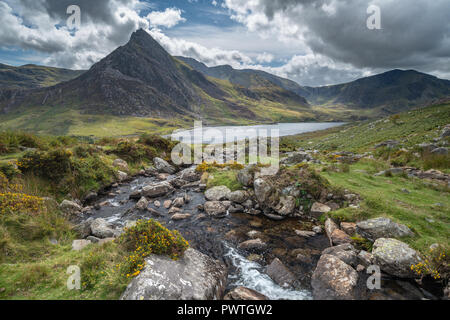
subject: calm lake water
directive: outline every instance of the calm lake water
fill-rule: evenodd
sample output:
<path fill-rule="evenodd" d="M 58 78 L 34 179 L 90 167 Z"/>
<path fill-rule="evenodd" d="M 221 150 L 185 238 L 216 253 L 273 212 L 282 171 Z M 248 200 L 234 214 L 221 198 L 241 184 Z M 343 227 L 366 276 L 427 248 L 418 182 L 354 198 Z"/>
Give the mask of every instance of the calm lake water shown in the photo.
<path fill-rule="evenodd" d="M 304 123 L 283 123 L 268 125 L 236 126 L 201 127 L 196 129 L 175 131 L 172 135 L 172 140 L 183 141 L 186 143 L 206 143 L 204 144 L 238 141 L 250 138 L 250 139 L 267 135 L 269 137 L 279 135 L 279 137 L 294 135 L 309 132 L 327 129 L 345 124 L 341 122 L 311 123 Z"/>

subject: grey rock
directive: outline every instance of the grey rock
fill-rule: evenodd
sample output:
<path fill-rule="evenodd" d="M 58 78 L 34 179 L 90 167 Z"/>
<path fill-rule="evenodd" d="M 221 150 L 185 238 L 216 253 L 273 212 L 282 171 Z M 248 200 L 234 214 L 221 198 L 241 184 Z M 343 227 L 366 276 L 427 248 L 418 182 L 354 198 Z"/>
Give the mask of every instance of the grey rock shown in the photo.
<path fill-rule="evenodd" d="M 282 216 L 287 216 L 291 215 L 294 211 L 295 210 L 296 202 L 295 198 L 291 196 L 281 196 L 279 202 L 274 209 L 277 213 L 278 214 Z"/>
<path fill-rule="evenodd" d="M 174 191 L 174 189 L 169 183 L 164 181 L 159 183 L 145 186 L 142 188 L 141 195 L 145 197 L 154 198 L 160 197 Z"/>
<path fill-rule="evenodd" d="M 410 236 L 414 236 L 414 234 L 407 226 L 400 224 L 394 222 L 388 218 L 381 217 L 377 218 L 363 221 L 357 223 L 357 228 L 356 230 L 358 234 L 372 241 L 374 241 L 379 238 L 393 238 Z"/>
<path fill-rule="evenodd" d="M 313 290 L 313 297 L 317 300 L 351 300 L 355 299 L 355 293 L 358 280 L 358 274 L 353 268 L 335 256 L 327 254 L 323 254 L 321 257 L 313 274 L 311 283 Z"/>
<path fill-rule="evenodd" d="M 146 260 L 146 267 L 127 287 L 120 299 L 123 300 L 217 300 L 222 299 L 227 280 L 227 270 L 224 265 L 201 253 L 193 249 L 189 248 L 180 259 L 176 261 L 164 256 L 151 255 Z"/>
<path fill-rule="evenodd" d="M 96 218 L 98 219 L 93 220 L 90 226 L 92 235 L 102 239 L 105 238 L 113 237 L 118 234 L 106 220 L 101 218 Z"/>
<path fill-rule="evenodd" d="M 166 161 L 160 158 L 157 157 L 153 159 L 153 162 L 155 167 L 158 172 L 163 173 L 174 174 L 176 171 L 176 169 Z"/>
<path fill-rule="evenodd" d="M 217 186 L 206 190 L 205 194 L 205 198 L 210 201 L 215 201 L 228 200 L 230 196 L 231 192 L 229 188 L 225 186 Z"/>
<path fill-rule="evenodd" d="M 310 211 L 313 216 L 318 218 L 319 217 L 331 211 L 331 208 L 328 206 L 324 204 L 317 202 L 316 202 L 312 204 L 311 211 Z"/>
<path fill-rule="evenodd" d="M 414 278 L 419 277 L 411 270 L 411 266 L 419 263 L 422 260 L 417 252 L 406 244 L 398 240 L 391 238 L 379 238 L 374 243 L 372 252 L 376 264 L 380 266 L 381 270 L 391 275 L 403 278 Z"/>
<path fill-rule="evenodd" d="M 298 285 L 296 278 L 290 270 L 284 266 L 284 264 L 276 257 L 266 268 L 266 272 L 272 280 L 280 286 L 284 288 L 294 288 Z"/>
<path fill-rule="evenodd" d="M 231 192 L 229 195 L 229 200 L 240 204 L 244 203 L 249 197 L 247 193 L 248 192 L 246 192 L 242 190 L 236 190 L 238 191 Z"/>
<path fill-rule="evenodd" d="M 226 207 L 222 202 L 218 201 L 208 201 L 204 203 L 204 209 L 206 213 L 210 216 L 217 217 L 217 218 L 225 216 L 227 212 L 227 208 Z"/>
<path fill-rule="evenodd" d="M 146 210 L 149 204 L 149 202 L 145 197 L 141 197 L 141 199 L 137 202 L 136 206 L 135 204 L 136 209 L 144 211 L 145 210 Z"/>

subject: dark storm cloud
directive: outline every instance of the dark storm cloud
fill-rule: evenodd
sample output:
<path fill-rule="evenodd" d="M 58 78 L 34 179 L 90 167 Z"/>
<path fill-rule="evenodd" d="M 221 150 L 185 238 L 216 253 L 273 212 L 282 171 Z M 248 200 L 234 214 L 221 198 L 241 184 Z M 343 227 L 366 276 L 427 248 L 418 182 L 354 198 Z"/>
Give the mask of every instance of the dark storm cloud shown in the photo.
<path fill-rule="evenodd" d="M 372 1 L 358 0 L 345 0 L 341 1 L 333 0 L 259 0 L 250 8 L 247 18 L 251 19 L 252 15 L 264 13 L 269 20 L 268 26 L 273 22 L 274 16 L 278 14 L 291 23 L 299 26 L 306 43 L 314 52 L 326 55 L 338 61 L 350 63 L 356 67 L 385 68 L 420 66 L 426 68 L 437 61 L 449 62 L 450 52 L 450 0 L 420 0 L 416 1 L 404 0 L 391 1 L 387 0 Z M 370 3 L 379 6 L 381 11 L 381 30 L 369 30 L 366 25 L 366 21 L 369 16 L 366 11 Z M 230 0 L 226 2 L 232 10 L 236 1 Z"/>

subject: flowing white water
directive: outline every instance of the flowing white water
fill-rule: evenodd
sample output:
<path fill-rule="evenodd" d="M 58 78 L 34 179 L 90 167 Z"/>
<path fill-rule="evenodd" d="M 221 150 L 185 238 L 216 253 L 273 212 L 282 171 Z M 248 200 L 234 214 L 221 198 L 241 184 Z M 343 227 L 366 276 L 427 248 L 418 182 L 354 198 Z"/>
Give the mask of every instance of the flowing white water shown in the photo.
<path fill-rule="evenodd" d="M 229 277 L 233 286 L 243 286 L 254 290 L 266 296 L 272 300 L 311 300 L 312 296 L 310 292 L 306 290 L 295 290 L 283 288 L 273 282 L 269 276 L 263 272 L 263 267 L 257 263 L 248 260 L 244 257 L 235 249 L 225 243 L 225 247 L 227 250 L 226 256 L 230 258 L 233 264 L 237 269 L 237 273 Z"/>

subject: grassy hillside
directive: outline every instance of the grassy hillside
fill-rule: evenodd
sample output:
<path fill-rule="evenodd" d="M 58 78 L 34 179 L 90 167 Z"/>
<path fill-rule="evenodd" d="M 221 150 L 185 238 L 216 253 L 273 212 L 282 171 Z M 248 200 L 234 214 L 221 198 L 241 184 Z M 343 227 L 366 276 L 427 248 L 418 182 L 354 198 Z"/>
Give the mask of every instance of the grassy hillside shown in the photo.
<path fill-rule="evenodd" d="M 73 79 L 85 72 L 84 70 L 73 70 L 58 68 L 33 65 L 26 65 L 17 67 L 0 64 L 0 88 L 32 88 L 47 87 L 55 85 L 61 82 Z"/>
<path fill-rule="evenodd" d="M 334 186 L 344 188 L 361 196 L 363 200 L 359 209 L 348 208 L 333 212 L 332 216 L 341 221 L 356 221 L 372 217 L 385 216 L 409 226 L 416 232 L 417 236 L 404 240 L 425 254 L 431 244 L 438 243 L 447 248 L 450 237 L 450 190 L 448 185 L 435 180 L 425 180 L 409 177 L 403 174 L 397 176 L 389 175 L 374 176 L 374 174 L 391 167 L 410 166 L 424 170 L 437 169 L 450 174 L 450 156 L 432 155 L 422 150 L 417 145 L 423 143 L 437 143 L 433 140 L 439 137 L 444 126 L 450 123 L 450 103 L 402 113 L 375 121 L 367 121 L 291 137 L 282 138 L 281 148 L 285 150 L 294 150 L 300 147 L 320 151 L 314 156 L 323 162 L 313 167 Z M 334 153 L 345 151 L 359 153 L 368 153 L 369 157 L 350 164 L 340 162 Z M 390 149 L 383 147 L 375 148 L 375 145 L 388 140 L 397 140 L 399 145 Z M 438 141 L 449 144 L 449 137 Z"/>

